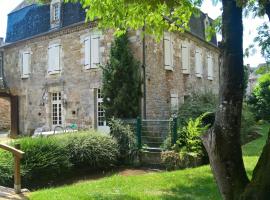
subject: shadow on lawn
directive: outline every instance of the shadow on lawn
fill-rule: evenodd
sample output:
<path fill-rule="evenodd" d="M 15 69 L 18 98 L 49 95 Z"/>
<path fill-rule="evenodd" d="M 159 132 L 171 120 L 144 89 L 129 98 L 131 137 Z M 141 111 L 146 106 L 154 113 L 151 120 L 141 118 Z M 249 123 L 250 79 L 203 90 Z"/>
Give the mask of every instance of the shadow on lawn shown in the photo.
<path fill-rule="evenodd" d="M 221 199 L 216 183 L 211 176 L 205 177 L 197 177 L 193 179 L 192 178 L 192 182 L 188 182 L 185 184 L 178 184 L 174 187 L 170 188 L 170 190 L 168 190 L 164 191 L 164 193 L 160 198 L 160 199 L 165 200 L 197 200 L 195 199 L 202 200 L 206 200 L 213 199 L 217 200 Z"/>

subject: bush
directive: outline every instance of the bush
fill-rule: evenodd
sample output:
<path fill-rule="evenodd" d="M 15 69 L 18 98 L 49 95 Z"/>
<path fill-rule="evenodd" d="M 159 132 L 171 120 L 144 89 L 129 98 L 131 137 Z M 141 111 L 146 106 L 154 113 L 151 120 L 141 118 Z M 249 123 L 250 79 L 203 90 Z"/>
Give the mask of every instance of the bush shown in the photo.
<path fill-rule="evenodd" d="M 167 170 L 175 170 L 179 169 L 180 163 L 180 158 L 179 153 L 178 153 L 174 151 L 166 151 L 161 153 L 161 161 L 163 165 L 164 165 Z"/>
<path fill-rule="evenodd" d="M 184 104 L 180 107 L 179 112 L 178 121 L 180 126 L 182 127 L 186 125 L 187 119 L 194 119 L 198 117 L 207 112 L 214 112 L 216 111 L 217 103 L 217 96 L 209 92 L 205 93 L 200 93 L 198 94 L 194 93 L 186 100 L 185 100 Z"/>
<path fill-rule="evenodd" d="M 204 114 L 194 120 L 192 119 L 188 119 L 190 120 L 186 123 L 188 124 L 182 128 L 180 127 L 178 131 L 179 136 L 178 137 L 177 144 L 180 149 L 181 152 L 196 153 L 194 154 L 202 155 L 203 153 L 203 147 L 204 149 L 200 136 L 207 130 L 209 126 L 208 125 L 204 126 L 202 123 L 202 121 L 203 117 L 207 114 Z"/>
<path fill-rule="evenodd" d="M 256 125 L 256 121 L 255 117 L 248 104 L 244 103 L 243 106 L 242 112 L 241 127 L 241 141 L 242 143 L 246 143 L 249 139 L 251 133 L 257 129 Z"/>
<path fill-rule="evenodd" d="M 121 120 L 116 119 L 112 118 L 109 123 L 110 129 L 110 134 L 117 142 L 119 147 L 120 157 L 119 155 L 120 162 L 130 162 L 133 158 L 133 156 L 136 151 L 136 142 L 135 135 L 129 125 L 125 125 Z"/>
<path fill-rule="evenodd" d="M 64 138 L 64 143 L 65 147 L 68 151 L 70 158 L 71 163 L 77 168 L 85 167 L 93 169 L 102 169 L 107 168 L 112 166 L 116 163 L 119 152 L 118 150 L 118 146 L 115 140 L 114 140 L 109 136 L 96 133 L 91 133 L 91 135 L 88 133 L 82 133 L 78 134 L 73 134 L 68 137 Z"/>
<path fill-rule="evenodd" d="M 259 78 L 258 83 L 254 89 L 254 90 L 251 96 L 248 101 L 249 105 L 251 105 L 252 110 L 254 113 L 257 120 L 263 119 L 264 120 L 270 121 L 270 77 L 270 73 L 268 73 L 263 75 Z"/>
<path fill-rule="evenodd" d="M 21 163 L 21 169 L 23 185 L 29 188 L 40 187 L 46 186 L 54 183 L 60 180 L 64 180 L 66 177 L 70 177 L 74 169 L 97 169 L 110 167 L 116 163 L 119 152 L 117 143 L 112 137 L 95 133 L 87 132 L 82 133 L 73 133 L 48 137 L 26 138 L 19 139 L 15 142 L 21 144 L 21 148 L 25 153 Z M 9 152 L 0 151 L 0 185 L 9 186 L 11 187 L 13 183 L 12 176 L 13 178 L 13 159 Z"/>

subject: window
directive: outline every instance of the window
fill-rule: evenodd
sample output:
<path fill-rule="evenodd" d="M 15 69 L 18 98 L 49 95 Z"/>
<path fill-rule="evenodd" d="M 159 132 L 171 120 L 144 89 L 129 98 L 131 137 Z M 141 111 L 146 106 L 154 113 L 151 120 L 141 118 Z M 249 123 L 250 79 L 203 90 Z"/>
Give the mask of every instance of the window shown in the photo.
<path fill-rule="evenodd" d="M 189 53 L 189 48 L 187 43 L 182 43 L 181 48 L 181 53 L 182 65 L 182 69 L 184 74 L 189 74 L 190 72 Z"/>
<path fill-rule="evenodd" d="M 84 63 L 85 69 L 97 68 L 100 63 L 100 35 L 92 35 L 90 36 L 85 38 L 84 42 L 85 50 L 84 52 L 85 56 L 85 61 Z"/>
<path fill-rule="evenodd" d="M 211 80 L 213 80 L 213 69 L 214 71 L 213 66 L 214 66 L 213 63 L 213 57 L 210 55 L 208 55 L 207 60 L 208 75 L 208 79 Z"/>
<path fill-rule="evenodd" d="M 30 73 L 30 52 L 23 52 L 21 56 L 21 67 L 22 65 L 21 70 L 21 77 L 24 78 L 28 78 Z"/>
<path fill-rule="evenodd" d="M 56 92 L 58 93 L 52 93 L 52 124 L 53 126 L 57 126 L 62 125 L 62 97 L 61 92 Z"/>
<path fill-rule="evenodd" d="M 211 24 L 210 23 L 208 15 L 207 14 L 204 20 L 204 24 L 205 34 L 205 39 L 207 39 L 208 35 L 208 28 L 209 28 Z"/>
<path fill-rule="evenodd" d="M 103 107 L 103 99 L 101 91 L 101 89 L 98 89 L 97 92 L 97 119 L 98 127 L 101 127 L 106 126 L 105 115 L 105 111 Z"/>
<path fill-rule="evenodd" d="M 179 100 L 178 94 L 171 94 L 171 110 L 173 114 L 177 113 L 178 112 Z"/>
<path fill-rule="evenodd" d="M 53 18 L 54 23 L 55 21 L 59 21 L 60 19 L 60 3 L 56 3 L 52 5 L 52 10 L 53 14 L 52 12 Z"/>
<path fill-rule="evenodd" d="M 60 61 L 60 45 L 58 44 L 53 44 L 55 45 L 50 45 L 48 49 L 48 74 L 55 74 L 61 72 Z"/>
<path fill-rule="evenodd" d="M 195 52 L 195 72 L 197 77 L 202 77 L 203 70 L 202 59 L 202 51 L 199 49 L 198 48 Z"/>
<path fill-rule="evenodd" d="M 171 35 L 170 33 L 165 33 L 164 36 L 164 61 L 165 69 L 168 70 L 173 70 L 173 47 Z"/>

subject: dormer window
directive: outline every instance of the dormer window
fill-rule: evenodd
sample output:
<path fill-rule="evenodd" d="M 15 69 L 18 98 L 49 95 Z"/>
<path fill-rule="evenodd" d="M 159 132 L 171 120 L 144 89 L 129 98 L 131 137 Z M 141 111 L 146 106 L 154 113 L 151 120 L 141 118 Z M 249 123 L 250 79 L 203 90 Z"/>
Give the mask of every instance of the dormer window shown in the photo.
<path fill-rule="evenodd" d="M 50 8 L 51 22 L 51 26 L 52 30 L 54 28 L 56 28 L 60 26 L 61 8 L 61 0 L 52 0 Z"/>
<path fill-rule="evenodd" d="M 60 19 L 60 7 L 59 3 L 55 3 L 53 6 L 53 21 L 59 21 Z"/>
<path fill-rule="evenodd" d="M 205 34 L 205 39 L 207 39 L 208 33 L 208 29 L 210 26 L 211 25 L 209 19 L 208 15 L 207 14 L 204 20 L 204 24 Z"/>

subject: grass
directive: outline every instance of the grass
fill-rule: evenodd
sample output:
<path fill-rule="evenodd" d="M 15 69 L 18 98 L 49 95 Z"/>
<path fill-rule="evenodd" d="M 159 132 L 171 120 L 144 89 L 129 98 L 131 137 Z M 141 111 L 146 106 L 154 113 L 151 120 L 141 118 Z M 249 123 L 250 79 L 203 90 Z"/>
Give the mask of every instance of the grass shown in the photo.
<path fill-rule="evenodd" d="M 70 200 L 82 200 L 99 199 L 107 200 L 111 199 L 120 200 L 148 200 L 152 199 L 173 200 L 205 200 L 211 199 L 216 200 L 221 199 L 219 193 L 209 166 L 203 166 L 196 168 L 176 171 L 172 172 L 152 173 L 144 175 L 140 175 L 127 177 L 116 175 L 95 181 L 87 181 L 68 186 L 64 186 L 56 188 L 39 190 L 30 194 L 30 200 L 63 200 L 61 199 Z M 250 177 L 252 172 L 266 139 L 269 125 L 262 125 L 262 131 L 263 137 L 260 138 L 244 146 L 243 151 L 245 166 Z"/>

